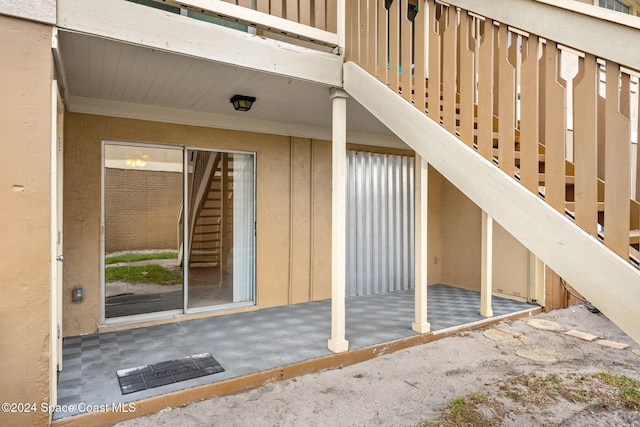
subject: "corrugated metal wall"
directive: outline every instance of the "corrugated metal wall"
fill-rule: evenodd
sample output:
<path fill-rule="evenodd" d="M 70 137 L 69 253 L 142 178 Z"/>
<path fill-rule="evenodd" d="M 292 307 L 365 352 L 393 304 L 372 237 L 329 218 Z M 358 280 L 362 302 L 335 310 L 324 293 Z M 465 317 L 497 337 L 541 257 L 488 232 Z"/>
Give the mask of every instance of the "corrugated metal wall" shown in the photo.
<path fill-rule="evenodd" d="M 346 293 L 350 296 L 389 292 L 396 290 L 413 288 L 414 272 L 414 158 L 410 157 L 362 152 L 347 151 L 347 180 L 346 281 Z"/>

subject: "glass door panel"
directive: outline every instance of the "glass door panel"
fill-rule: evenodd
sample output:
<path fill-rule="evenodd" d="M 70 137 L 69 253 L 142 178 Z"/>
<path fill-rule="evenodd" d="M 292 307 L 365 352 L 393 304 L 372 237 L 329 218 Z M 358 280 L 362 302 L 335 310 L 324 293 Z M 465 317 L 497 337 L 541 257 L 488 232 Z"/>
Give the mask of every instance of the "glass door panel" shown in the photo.
<path fill-rule="evenodd" d="M 188 227 L 186 231 L 189 250 L 184 252 L 188 265 L 188 308 L 217 307 L 231 304 L 250 303 L 255 300 L 255 225 L 254 203 L 255 199 L 254 178 L 254 154 L 230 153 L 200 150 L 187 150 L 188 165 L 187 196 Z"/>
<path fill-rule="evenodd" d="M 183 275 L 180 256 L 182 231 L 183 174 L 183 149 L 104 143 L 104 245 L 105 319 L 180 309 L 184 306 Z"/>

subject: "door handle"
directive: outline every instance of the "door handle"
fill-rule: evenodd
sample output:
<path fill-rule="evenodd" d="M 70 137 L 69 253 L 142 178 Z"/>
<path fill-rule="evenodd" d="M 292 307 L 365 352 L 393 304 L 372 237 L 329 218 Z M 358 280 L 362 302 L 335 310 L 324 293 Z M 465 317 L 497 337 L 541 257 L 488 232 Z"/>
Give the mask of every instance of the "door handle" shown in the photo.
<path fill-rule="evenodd" d="M 59 262 L 63 262 L 63 255 L 58 255 L 56 258 L 57 261 Z"/>

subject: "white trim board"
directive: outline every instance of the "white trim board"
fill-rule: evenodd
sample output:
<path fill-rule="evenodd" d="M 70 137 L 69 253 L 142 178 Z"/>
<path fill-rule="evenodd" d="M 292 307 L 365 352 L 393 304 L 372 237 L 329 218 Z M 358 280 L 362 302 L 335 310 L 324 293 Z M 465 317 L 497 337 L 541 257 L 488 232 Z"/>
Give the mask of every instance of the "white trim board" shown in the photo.
<path fill-rule="evenodd" d="M 178 124 L 223 129 L 317 139 L 331 141 L 331 127 L 326 127 L 277 122 L 186 110 L 123 102 L 71 96 L 69 102 L 69 112 L 80 113 Z M 348 143 L 390 148 L 411 149 L 398 138 L 393 136 L 369 134 L 357 132 L 347 132 L 347 139 Z"/>
<path fill-rule="evenodd" d="M 640 71 L 640 19 L 572 0 L 451 0 L 447 3 L 506 24 L 581 51 L 591 53 L 602 59 L 608 59 L 633 69 Z"/>
<path fill-rule="evenodd" d="M 293 37 L 327 46 L 334 47 L 338 47 L 338 35 L 324 30 L 319 29 L 265 13 L 244 7 L 216 0 L 185 0 L 181 1 L 169 0 L 154 0 L 156 2 L 184 8 L 209 15 L 219 17 L 250 26 L 287 35 Z"/>
<path fill-rule="evenodd" d="M 640 344 L 640 272 L 554 209 L 463 143 L 354 63 L 345 63 L 345 90 L 412 148 L 447 179 L 531 251 L 579 291 L 633 339 Z"/>
<path fill-rule="evenodd" d="M 0 15 L 7 15 L 27 19 L 52 25 L 56 25 L 56 0 L 2 0 L 0 3 Z"/>
<path fill-rule="evenodd" d="M 62 29 L 119 41 L 132 44 L 250 69 L 338 87 L 342 87 L 342 57 L 258 36 L 164 11 L 136 4 L 123 0 L 58 0 L 58 26 Z"/>

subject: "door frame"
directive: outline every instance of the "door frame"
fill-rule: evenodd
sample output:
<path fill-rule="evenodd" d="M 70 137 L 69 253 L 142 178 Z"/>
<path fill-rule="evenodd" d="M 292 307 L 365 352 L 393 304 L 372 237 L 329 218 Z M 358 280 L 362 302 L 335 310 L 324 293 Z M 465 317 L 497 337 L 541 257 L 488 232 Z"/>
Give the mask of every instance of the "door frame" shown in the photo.
<path fill-rule="evenodd" d="M 230 150 L 208 147 L 201 147 L 156 143 L 147 143 L 122 140 L 102 139 L 101 144 L 101 165 L 100 248 L 100 280 L 101 296 L 100 313 L 101 325 L 109 327 L 152 321 L 195 314 L 254 306 L 257 302 L 257 232 L 256 228 L 257 216 L 257 153 L 253 151 Z M 118 317 L 106 318 L 106 311 L 105 253 L 105 145 L 111 145 L 182 150 L 183 160 L 183 216 L 188 218 L 189 213 L 186 201 L 188 197 L 188 157 L 190 151 L 202 151 L 249 155 L 253 156 L 253 189 L 254 253 L 253 267 L 254 271 L 253 285 L 254 297 L 252 301 L 188 308 L 188 296 L 189 292 L 188 279 L 189 274 L 188 269 L 189 255 L 187 250 L 183 255 L 183 305 L 181 309 L 176 309 Z M 183 221 L 183 242 L 186 247 L 189 243 L 188 228 Z"/>
<path fill-rule="evenodd" d="M 118 140 L 103 139 L 101 142 L 101 175 L 100 238 L 100 280 L 101 296 L 100 313 L 101 325 L 106 326 L 113 326 L 158 320 L 179 316 L 185 313 L 183 309 L 175 309 L 156 312 L 137 314 L 126 316 L 106 318 L 106 292 L 105 269 L 105 177 L 105 145 L 112 145 L 180 150 L 184 153 L 185 147 L 181 145 L 146 143 Z M 183 274 L 183 296 L 186 288 L 186 278 Z"/>
<path fill-rule="evenodd" d="M 64 107 L 57 82 L 54 78 L 51 82 L 51 122 L 50 165 L 51 169 L 50 176 L 50 242 L 51 264 L 50 273 L 50 305 L 51 309 L 50 320 L 50 384 L 51 404 L 55 404 L 57 400 L 57 373 L 63 369 L 62 345 L 63 303 L 63 202 L 64 161 L 63 154 Z"/>
<path fill-rule="evenodd" d="M 184 175 L 184 202 L 188 199 L 189 195 L 188 186 L 188 163 L 190 151 L 205 151 L 213 153 L 240 154 L 253 156 L 253 195 L 254 247 L 254 254 L 253 267 L 254 271 L 253 286 L 254 297 L 252 301 L 240 302 L 234 302 L 216 305 L 189 308 L 188 303 L 189 288 L 188 283 L 189 270 L 188 268 L 190 255 L 187 250 L 183 255 L 184 265 L 188 266 L 184 270 L 183 275 L 185 283 L 184 300 L 184 315 L 195 314 L 247 307 L 257 305 L 257 232 L 256 227 L 257 219 L 257 153 L 250 151 L 231 150 L 207 147 L 201 147 L 185 146 L 184 157 L 184 165 L 183 169 L 186 173 Z M 183 227 L 183 240 L 187 246 L 190 242 L 189 235 L 189 231 L 187 227 Z M 189 216 L 188 205 L 185 203 L 183 208 L 185 216 Z"/>

